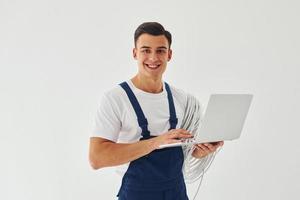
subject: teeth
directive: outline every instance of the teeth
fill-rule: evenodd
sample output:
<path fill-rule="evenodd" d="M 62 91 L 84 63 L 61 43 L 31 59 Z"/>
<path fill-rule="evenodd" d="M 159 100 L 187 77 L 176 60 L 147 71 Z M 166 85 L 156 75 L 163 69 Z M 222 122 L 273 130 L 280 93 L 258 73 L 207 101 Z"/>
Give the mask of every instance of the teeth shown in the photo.
<path fill-rule="evenodd" d="M 146 64 L 148 67 L 152 68 L 156 68 L 160 65 L 152 65 Z"/>

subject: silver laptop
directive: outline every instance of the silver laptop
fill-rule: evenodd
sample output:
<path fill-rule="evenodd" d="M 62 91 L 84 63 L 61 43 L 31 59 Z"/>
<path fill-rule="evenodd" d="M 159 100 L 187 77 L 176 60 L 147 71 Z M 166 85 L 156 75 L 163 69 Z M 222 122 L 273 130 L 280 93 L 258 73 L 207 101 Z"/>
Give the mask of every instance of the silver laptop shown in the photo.
<path fill-rule="evenodd" d="M 233 140 L 239 138 L 252 100 L 253 95 L 249 94 L 214 94 L 210 96 L 210 97 L 205 114 L 200 127 L 198 131 L 198 135 L 196 139 L 197 143 L 212 142 L 228 140 Z"/>
<path fill-rule="evenodd" d="M 222 141 L 229 140 L 233 140 L 239 138 L 252 100 L 253 95 L 249 94 L 211 94 L 202 122 L 198 130 L 198 134 L 196 138 L 184 140 L 183 142 L 161 145 L 160 148 L 179 146 L 192 145 L 198 143 L 204 143 Z"/>

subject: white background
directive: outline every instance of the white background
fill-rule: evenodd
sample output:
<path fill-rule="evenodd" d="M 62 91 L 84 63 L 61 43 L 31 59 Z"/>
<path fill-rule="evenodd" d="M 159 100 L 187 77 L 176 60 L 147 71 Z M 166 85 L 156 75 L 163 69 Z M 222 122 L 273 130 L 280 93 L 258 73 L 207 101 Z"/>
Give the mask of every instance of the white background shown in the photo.
<path fill-rule="evenodd" d="M 198 199 L 248 200 L 252 199 L 293 200 L 299 199 L 300 158 L 299 137 L 299 110 L 300 24 L 300 3 L 296 0 L 260 0 L 170 1 L 102 1 L 90 0 L 83 1 L 73 0 L 0 0 L 0 178 L 0 200 L 72 200 L 93 199 L 114 200 L 121 180 L 115 173 L 113 167 L 96 171 L 92 170 L 88 162 L 88 151 L 89 137 L 99 98 L 104 92 L 124 80 L 131 78 L 137 70 L 136 62 L 131 55 L 133 44 L 133 32 L 138 25 L 146 21 L 159 21 L 173 34 L 173 59 L 169 63 L 165 78 L 169 83 L 195 95 L 205 105 L 211 93 L 254 93 L 254 98 L 240 140 L 227 142 L 205 177 L 199 193 Z M 194 194 L 197 184 L 187 186 L 191 198 Z"/>

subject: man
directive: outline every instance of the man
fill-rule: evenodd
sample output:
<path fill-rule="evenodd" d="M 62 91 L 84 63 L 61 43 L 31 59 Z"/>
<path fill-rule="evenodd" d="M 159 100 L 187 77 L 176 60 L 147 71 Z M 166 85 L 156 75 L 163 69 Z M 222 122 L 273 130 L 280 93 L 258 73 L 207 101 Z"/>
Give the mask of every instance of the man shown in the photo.
<path fill-rule="evenodd" d="M 155 22 L 148 22 L 140 25 L 136 30 L 134 36 L 135 46 L 133 50 L 133 57 L 137 60 L 138 66 L 138 73 L 131 79 L 122 83 L 111 90 L 106 92 L 101 101 L 95 120 L 95 127 L 90 140 L 90 152 L 89 157 L 91 166 L 95 169 L 99 169 L 105 167 L 122 165 L 126 168 L 121 172 L 123 175 L 122 184 L 118 194 L 119 200 L 123 200 L 127 199 L 132 200 L 184 200 L 188 199 L 182 172 L 183 156 L 182 147 L 176 147 L 159 149 L 159 145 L 177 142 L 182 139 L 193 137 L 188 131 L 178 128 L 181 124 L 186 104 L 187 94 L 163 82 L 163 75 L 172 56 L 171 44 L 172 40 L 171 34 L 160 24 Z M 219 142 L 212 144 L 197 144 L 193 156 L 197 158 L 201 158 L 215 151 L 224 142 Z"/>

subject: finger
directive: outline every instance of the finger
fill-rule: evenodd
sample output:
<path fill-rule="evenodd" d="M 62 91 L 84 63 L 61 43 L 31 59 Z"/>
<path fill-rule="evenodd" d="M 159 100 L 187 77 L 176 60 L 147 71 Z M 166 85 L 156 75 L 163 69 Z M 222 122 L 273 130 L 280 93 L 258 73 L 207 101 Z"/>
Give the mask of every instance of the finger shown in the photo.
<path fill-rule="evenodd" d="M 180 132 L 180 129 L 172 129 L 167 132 L 167 133 L 172 134 L 176 134 L 174 133 Z"/>
<path fill-rule="evenodd" d="M 221 141 L 217 142 L 213 142 L 209 144 L 211 144 L 216 148 L 217 148 L 224 145 L 224 141 Z"/>
<path fill-rule="evenodd" d="M 224 141 L 220 141 L 218 142 L 217 143 L 218 146 L 223 146 L 224 145 Z"/>
<path fill-rule="evenodd" d="M 192 134 L 182 133 L 177 133 L 175 134 L 174 135 L 173 133 L 172 138 L 182 138 L 180 139 L 185 138 L 190 138 L 194 136 Z"/>
<path fill-rule="evenodd" d="M 208 148 L 210 152 L 215 151 L 216 147 L 215 149 L 215 146 L 209 143 L 204 143 L 205 144 L 202 144 Z"/>
<path fill-rule="evenodd" d="M 220 146 L 220 143 L 218 143 L 214 145 L 210 144 L 210 147 L 209 147 L 212 152 L 216 151 Z"/>
<path fill-rule="evenodd" d="M 188 130 L 182 129 L 173 129 L 175 133 L 189 134 L 191 134 Z"/>
<path fill-rule="evenodd" d="M 202 144 L 198 144 L 198 148 L 199 147 L 207 154 L 211 153 L 209 152 L 211 151 L 207 148 L 209 147 L 206 147 L 206 146 Z"/>
<path fill-rule="evenodd" d="M 193 137 L 193 135 L 186 133 L 174 132 L 176 133 L 169 134 L 169 138 L 189 138 Z"/>
<path fill-rule="evenodd" d="M 225 142 L 221 141 L 219 142 L 215 145 L 214 146 L 215 149 L 217 149 L 225 144 L 223 143 Z"/>
<path fill-rule="evenodd" d="M 182 133 L 189 133 L 189 131 L 184 129 L 176 129 L 174 130 L 178 131 Z"/>

